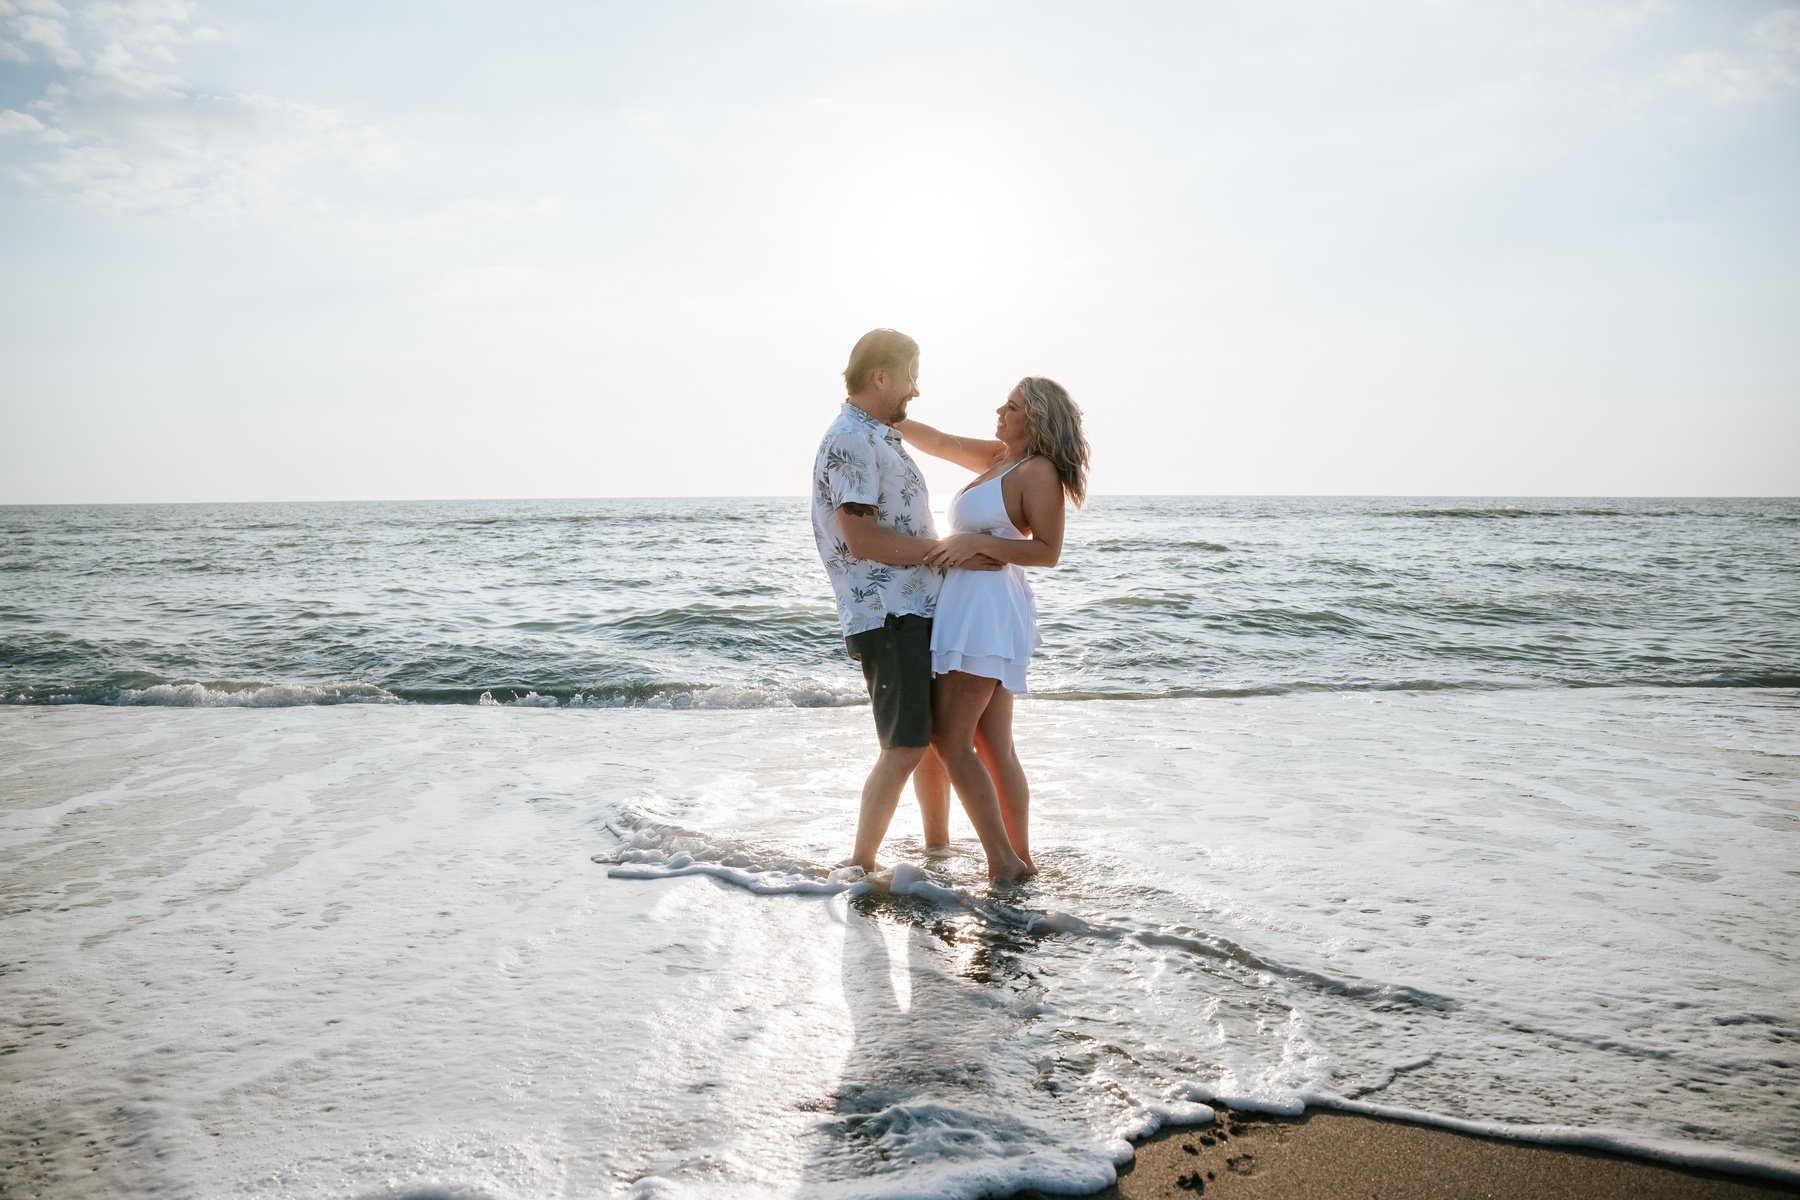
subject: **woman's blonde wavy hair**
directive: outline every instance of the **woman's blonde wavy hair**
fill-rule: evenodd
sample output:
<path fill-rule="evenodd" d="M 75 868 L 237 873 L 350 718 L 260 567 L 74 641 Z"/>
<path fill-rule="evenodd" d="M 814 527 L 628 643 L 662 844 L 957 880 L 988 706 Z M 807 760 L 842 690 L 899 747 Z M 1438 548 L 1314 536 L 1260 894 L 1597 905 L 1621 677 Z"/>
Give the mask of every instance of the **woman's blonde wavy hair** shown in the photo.
<path fill-rule="evenodd" d="M 1027 410 L 1031 433 L 1027 454 L 1043 456 L 1053 464 L 1066 495 L 1078 508 L 1084 503 L 1091 449 L 1082 428 L 1082 413 L 1061 385 L 1047 378 L 1027 377 L 1016 386 Z"/>

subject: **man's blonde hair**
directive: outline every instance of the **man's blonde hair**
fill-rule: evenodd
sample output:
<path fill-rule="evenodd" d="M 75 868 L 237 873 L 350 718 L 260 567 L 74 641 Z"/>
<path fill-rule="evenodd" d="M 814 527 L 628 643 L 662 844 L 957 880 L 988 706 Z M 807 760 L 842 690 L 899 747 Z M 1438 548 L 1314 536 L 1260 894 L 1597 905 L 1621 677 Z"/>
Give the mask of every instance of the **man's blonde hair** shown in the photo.
<path fill-rule="evenodd" d="M 890 328 L 878 328 L 863 335 L 854 346 L 843 374 L 849 395 L 855 395 L 867 387 L 877 370 L 895 371 L 904 369 L 919 355 L 919 348 L 916 342 L 908 336 Z"/>

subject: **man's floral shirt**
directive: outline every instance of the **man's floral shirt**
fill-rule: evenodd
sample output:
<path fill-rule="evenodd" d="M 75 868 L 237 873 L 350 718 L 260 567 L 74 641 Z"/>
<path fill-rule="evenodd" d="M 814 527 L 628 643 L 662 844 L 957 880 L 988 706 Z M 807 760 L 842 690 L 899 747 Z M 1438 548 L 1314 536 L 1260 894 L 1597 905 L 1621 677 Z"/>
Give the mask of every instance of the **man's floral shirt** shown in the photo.
<path fill-rule="evenodd" d="M 895 566 L 852 556 L 842 537 L 836 509 L 846 503 L 873 504 L 880 526 L 923 537 L 936 538 L 924 480 L 904 448 L 900 433 L 846 402 L 822 439 L 815 462 L 811 513 L 816 546 L 834 589 L 843 635 L 848 636 L 881 626 L 889 613 L 932 616 L 942 576 L 925 565 Z"/>

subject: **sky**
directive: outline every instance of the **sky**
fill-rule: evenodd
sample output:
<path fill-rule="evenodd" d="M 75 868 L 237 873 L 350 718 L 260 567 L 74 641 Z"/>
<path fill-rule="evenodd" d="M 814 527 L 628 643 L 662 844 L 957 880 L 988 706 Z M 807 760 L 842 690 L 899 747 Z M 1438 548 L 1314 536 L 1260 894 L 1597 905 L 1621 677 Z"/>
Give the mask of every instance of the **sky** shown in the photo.
<path fill-rule="evenodd" d="M 817 439 L 838 409 L 848 348 L 872 326 L 903 328 L 923 345 L 916 417 L 954 432 L 989 433 L 994 408 L 1023 374 L 1058 378 L 1085 410 L 1096 494 L 1797 495 L 1800 478 L 1800 5 L 1737 1 L 1189 0 L 1173 3 L 952 0 L 751 0 L 648 3 L 310 0 L 0 0 L 0 503 L 805 494 Z M 934 490 L 956 486 L 960 471 L 932 465 Z"/>

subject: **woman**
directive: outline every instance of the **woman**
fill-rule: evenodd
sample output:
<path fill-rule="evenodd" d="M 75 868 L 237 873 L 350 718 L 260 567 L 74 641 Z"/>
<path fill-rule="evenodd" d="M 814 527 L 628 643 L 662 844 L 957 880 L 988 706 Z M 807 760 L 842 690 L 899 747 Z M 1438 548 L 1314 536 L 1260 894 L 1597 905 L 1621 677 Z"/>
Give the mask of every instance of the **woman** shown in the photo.
<path fill-rule="evenodd" d="M 1023 861 L 1021 877 L 1037 873 L 1029 848 L 1029 788 L 1012 739 L 1013 696 L 1026 690 L 1026 668 L 1037 638 L 1034 597 L 1021 567 L 1053 567 L 1061 557 L 1065 500 L 1082 505 L 1090 450 L 1081 426 L 1081 413 L 1060 384 L 1032 376 L 1021 381 L 997 411 L 996 439 L 957 437 L 910 419 L 896 427 L 919 450 L 978 472 L 977 477 L 951 500 L 948 516 L 954 532 L 926 556 L 926 562 L 947 571 L 933 621 L 932 743 L 966 806 L 998 802 L 1013 852 Z M 1009 564 L 1001 572 L 958 569 L 978 554 Z"/>

